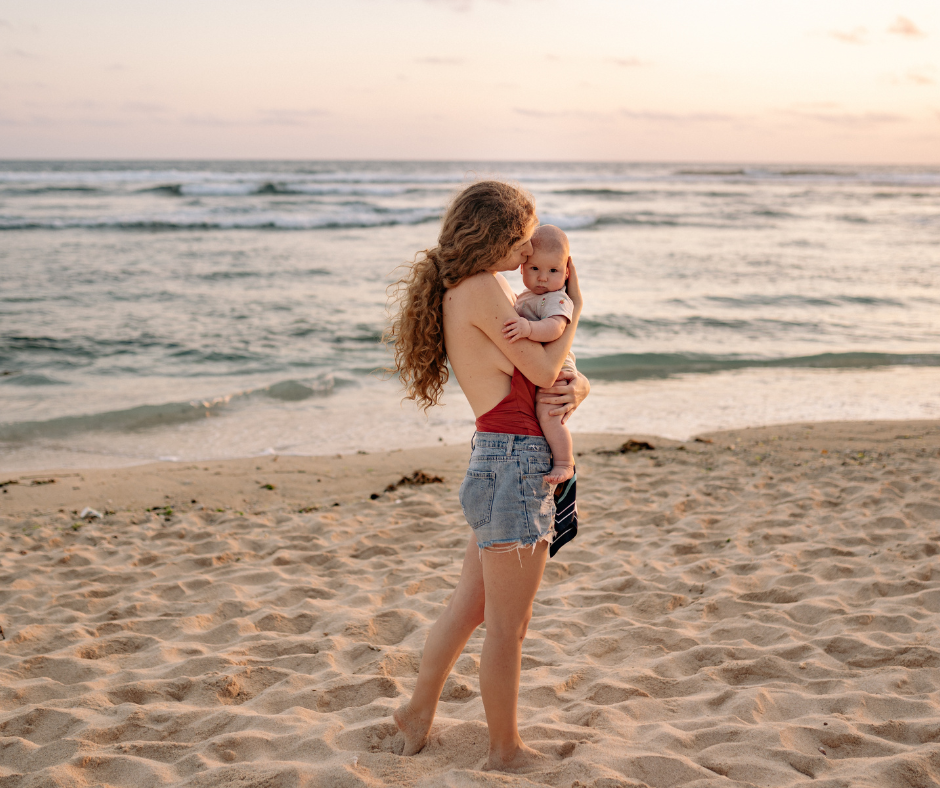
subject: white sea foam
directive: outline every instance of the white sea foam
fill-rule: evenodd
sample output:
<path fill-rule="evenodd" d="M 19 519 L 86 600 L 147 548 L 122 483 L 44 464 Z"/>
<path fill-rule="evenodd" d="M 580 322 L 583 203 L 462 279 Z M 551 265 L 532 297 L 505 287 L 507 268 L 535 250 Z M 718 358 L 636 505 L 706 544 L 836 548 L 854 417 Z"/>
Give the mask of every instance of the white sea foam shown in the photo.
<path fill-rule="evenodd" d="M 236 169 L 128 168 L 113 165 L 103 169 L 83 169 L 28 163 L 11 168 L 0 160 L 0 183 L 25 183 L 99 186 L 167 183 L 184 185 L 238 183 L 267 183 L 304 184 L 367 185 L 371 184 L 459 186 L 479 178 L 500 177 L 532 184 L 544 184 L 556 182 L 590 184 L 621 182 L 627 183 L 711 181 L 778 182 L 862 185 L 940 185 L 940 167 L 787 167 L 723 166 L 600 164 L 545 165 L 488 163 L 433 165 L 406 164 L 340 165 L 321 164 L 316 171 L 304 171 L 306 167 L 269 169 L 261 167 Z"/>
<path fill-rule="evenodd" d="M 381 439 L 391 445 L 419 445 L 465 434 L 470 423 L 459 396 L 427 422 L 399 419 L 394 385 L 372 387 L 371 372 L 390 365 L 380 341 L 392 268 L 434 243 L 445 204 L 462 183 L 479 176 L 502 175 L 533 191 L 540 220 L 568 230 L 587 302 L 575 349 L 598 383 L 575 428 L 664 431 L 671 425 L 687 430 L 727 425 L 716 414 L 756 423 L 765 419 L 905 416 L 929 411 L 933 400 L 919 396 L 922 384 L 936 385 L 932 358 L 940 352 L 940 314 L 933 294 L 940 291 L 940 168 L 711 165 L 204 162 L 0 163 L 0 245 L 0 388 L 5 426 L 81 416 L 86 421 L 36 427 L 43 452 L 55 441 L 90 462 L 88 450 L 126 459 L 265 451 L 331 452 Z M 360 385 L 327 397 L 310 397 L 290 384 L 247 399 L 237 394 L 329 374 Z M 728 371 L 748 357 L 777 368 Z M 805 366 L 852 366 L 837 375 Z M 805 410 L 786 408 L 788 396 Z M 896 366 L 861 372 L 876 363 Z M 143 404 L 157 409 L 127 413 Z"/>
<path fill-rule="evenodd" d="M 396 384 L 371 381 L 327 402 L 315 399 L 294 403 L 280 403 L 258 399 L 213 418 L 193 421 L 184 429 L 86 433 L 71 439 L 37 440 L 6 450 L 0 457 L 0 472 L 57 467 L 110 467 L 143 463 L 166 457 L 189 461 L 275 454 L 319 455 L 449 444 L 468 444 L 474 429 L 474 414 L 456 386 L 447 385 L 443 407 L 432 409 L 426 417 L 411 404 L 401 405 Z M 742 370 L 709 376 L 688 375 L 673 379 L 618 383 L 595 383 L 590 396 L 570 421 L 577 446 L 577 432 L 659 435 L 683 441 L 707 431 L 792 422 L 848 420 L 940 419 L 940 369 L 922 370 L 895 368 L 871 371 L 849 370 Z M 906 393 L 902 399 L 894 395 L 900 387 Z"/>
<path fill-rule="evenodd" d="M 541 224 L 547 224 L 554 225 L 564 230 L 571 230 L 587 228 L 593 225 L 597 222 L 597 218 L 592 215 L 569 215 L 549 213 L 541 213 L 540 218 Z"/>
<path fill-rule="evenodd" d="M 256 193 L 260 187 L 257 183 L 253 182 L 244 183 L 240 182 L 223 183 L 208 181 L 184 183 L 180 187 L 179 192 L 185 196 L 238 196 Z"/>
<path fill-rule="evenodd" d="M 52 218 L 0 215 L 0 230 L 19 230 L 23 229 L 42 230 L 86 229 L 145 230 L 223 230 L 246 229 L 303 230 L 390 226 L 401 224 L 419 224 L 438 218 L 441 214 L 439 210 L 418 208 L 383 211 L 366 209 L 356 210 L 341 210 L 317 215 L 282 213 L 264 210 L 247 213 L 220 214 L 209 210 L 190 210 L 145 214 L 129 214 L 88 218 Z"/>

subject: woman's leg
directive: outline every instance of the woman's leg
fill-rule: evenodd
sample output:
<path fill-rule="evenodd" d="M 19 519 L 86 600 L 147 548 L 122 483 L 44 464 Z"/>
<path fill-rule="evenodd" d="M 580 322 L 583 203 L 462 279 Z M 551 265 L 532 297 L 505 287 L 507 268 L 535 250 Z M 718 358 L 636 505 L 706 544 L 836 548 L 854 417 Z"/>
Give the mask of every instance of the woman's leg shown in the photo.
<path fill-rule="evenodd" d="M 532 547 L 506 552 L 483 551 L 483 580 L 485 588 L 485 610 L 486 632 L 480 663 L 480 686 L 490 738 L 489 753 L 486 769 L 512 770 L 522 768 L 544 757 L 524 744 L 519 736 L 517 724 L 517 707 L 521 665 L 521 648 L 532 613 L 532 605 L 541 580 L 548 554 L 548 542 L 540 541 L 533 552 Z"/>
<path fill-rule="evenodd" d="M 472 535 L 465 554 L 461 575 L 456 588 L 440 618 L 431 628 L 424 649 L 415 690 L 410 701 L 397 709 L 393 716 L 405 739 L 403 755 L 414 755 L 425 746 L 440 695 L 447 677 L 473 631 L 484 621 L 484 587 L 482 566 L 476 541 Z"/>

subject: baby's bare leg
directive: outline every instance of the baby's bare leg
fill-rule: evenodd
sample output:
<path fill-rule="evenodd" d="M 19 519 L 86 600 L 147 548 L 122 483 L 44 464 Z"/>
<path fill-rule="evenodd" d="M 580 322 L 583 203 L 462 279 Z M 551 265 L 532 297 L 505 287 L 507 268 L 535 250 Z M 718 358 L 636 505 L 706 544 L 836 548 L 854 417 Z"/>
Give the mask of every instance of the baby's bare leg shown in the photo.
<path fill-rule="evenodd" d="M 552 484 L 558 484 L 571 478 L 574 473 L 573 443 L 568 427 L 561 422 L 562 415 L 550 416 L 548 412 L 557 406 L 547 404 L 536 403 L 536 413 L 543 433 L 552 451 L 553 459 L 553 467 L 550 473 L 544 477 L 546 481 Z"/>

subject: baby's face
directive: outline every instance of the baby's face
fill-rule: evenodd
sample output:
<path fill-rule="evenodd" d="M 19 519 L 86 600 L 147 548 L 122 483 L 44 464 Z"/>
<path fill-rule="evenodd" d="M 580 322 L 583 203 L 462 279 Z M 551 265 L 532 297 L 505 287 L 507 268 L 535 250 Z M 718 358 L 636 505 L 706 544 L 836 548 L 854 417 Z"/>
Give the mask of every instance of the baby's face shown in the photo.
<path fill-rule="evenodd" d="M 564 287 L 567 277 L 567 256 L 560 252 L 553 254 L 536 249 L 534 253 L 522 266 L 522 274 L 523 284 L 531 291 L 540 295 L 546 293 L 560 290 Z"/>

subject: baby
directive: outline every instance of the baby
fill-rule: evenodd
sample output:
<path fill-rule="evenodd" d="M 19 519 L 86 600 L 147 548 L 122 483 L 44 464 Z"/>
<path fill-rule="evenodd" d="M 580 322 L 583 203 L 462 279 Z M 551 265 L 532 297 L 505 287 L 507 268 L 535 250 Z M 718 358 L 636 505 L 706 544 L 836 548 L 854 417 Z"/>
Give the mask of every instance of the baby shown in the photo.
<path fill-rule="evenodd" d="M 516 297 L 515 306 L 518 317 L 506 322 L 502 331 L 511 343 L 523 338 L 544 343 L 558 339 L 566 328 L 573 311 L 573 303 L 564 290 L 571 259 L 568 238 L 562 230 L 552 225 L 539 226 L 532 238 L 534 252 L 522 266 L 522 278 L 526 289 Z M 544 435 L 552 451 L 554 468 L 544 478 L 548 483 L 557 484 L 570 479 L 574 472 L 573 444 L 569 430 L 562 422 L 562 415 L 550 416 L 548 412 L 557 406 L 537 403 L 536 413 Z M 561 369 L 575 370 L 575 357 L 570 351 Z"/>

